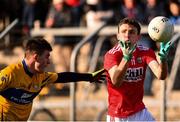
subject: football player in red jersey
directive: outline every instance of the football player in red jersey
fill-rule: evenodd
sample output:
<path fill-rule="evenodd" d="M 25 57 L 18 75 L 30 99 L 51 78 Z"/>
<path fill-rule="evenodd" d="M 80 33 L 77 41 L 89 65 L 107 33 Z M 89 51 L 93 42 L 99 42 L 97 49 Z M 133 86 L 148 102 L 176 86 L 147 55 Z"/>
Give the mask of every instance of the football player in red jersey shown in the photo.
<path fill-rule="evenodd" d="M 167 77 L 167 64 L 166 57 L 168 53 L 170 47 L 170 43 L 165 43 L 167 44 L 162 43 L 160 49 L 159 55 L 160 61 L 157 60 L 155 53 L 152 49 L 147 48 L 140 45 L 137 46 L 137 43 L 140 38 L 140 34 L 141 28 L 139 22 L 133 19 L 127 18 L 123 18 L 120 22 L 118 26 L 118 32 L 117 34 L 118 44 L 117 44 L 105 54 L 104 61 L 104 68 L 108 71 L 107 74 L 108 101 L 108 109 L 107 122 L 111 122 L 113 121 L 117 122 L 122 121 L 155 121 L 154 117 L 150 113 L 146 108 L 142 100 L 143 100 L 144 89 L 143 87 L 145 76 L 145 72 L 148 65 L 150 68 L 157 78 L 162 80 Z"/>

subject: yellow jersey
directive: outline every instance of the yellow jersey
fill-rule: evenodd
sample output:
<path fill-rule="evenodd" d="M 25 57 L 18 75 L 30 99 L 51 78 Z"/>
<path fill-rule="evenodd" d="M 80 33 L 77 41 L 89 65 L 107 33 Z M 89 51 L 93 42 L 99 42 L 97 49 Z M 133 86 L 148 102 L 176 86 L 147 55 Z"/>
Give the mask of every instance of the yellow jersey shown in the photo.
<path fill-rule="evenodd" d="M 42 73 L 33 75 L 33 74 L 29 72 L 26 64 L 24 60 L 23 61 L 16 64 L 13 64 L 0 71 L 0 120 L 28 120 L 32 107 L 32 103 L 34 98 L 38 95 L 42 88 L 48 84 L 52 83 L 56 81 L 58 77 L 58 73 L 46 72 Z"/>

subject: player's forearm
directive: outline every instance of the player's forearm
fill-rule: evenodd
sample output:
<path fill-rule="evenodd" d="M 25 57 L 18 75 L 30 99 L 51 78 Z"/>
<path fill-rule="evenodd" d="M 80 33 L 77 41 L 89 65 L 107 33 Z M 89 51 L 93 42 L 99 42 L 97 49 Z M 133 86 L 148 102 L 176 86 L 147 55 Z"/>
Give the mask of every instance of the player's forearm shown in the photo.
<path fill-rule="evenodd" d="M 112 78 L 113 85 L 117 87 L 121 86 L 121 85 L 123 82 L 124 77 L 126 73 L 126 71 L 128 67 L 128 61 L 123 59 L 122 59 L 120 63 L 115 70 Z"/>
<path fill-rule="evenodd" d="M 58 80 L 57 78 L 56 83 L 67 83 L 72 82 L 87 81 L 91 81 L 92 79 L 92 74 L 88 73 L 82 73 L 68 72 L 61 72 L 63 73 L 58 73 Z"/>
<path fill-rule="evenodd" d="M 162 80 L 166 79 L 168 72 L 168 68 L 167 61 L 161 61 L 159 67 L 159 78 L 158 79 Z"/>

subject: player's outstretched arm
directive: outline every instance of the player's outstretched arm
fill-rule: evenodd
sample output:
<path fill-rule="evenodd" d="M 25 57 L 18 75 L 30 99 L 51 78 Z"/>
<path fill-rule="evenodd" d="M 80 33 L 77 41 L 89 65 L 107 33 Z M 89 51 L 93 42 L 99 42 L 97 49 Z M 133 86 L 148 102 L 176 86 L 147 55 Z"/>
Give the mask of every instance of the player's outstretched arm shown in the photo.
<path fill-rule="evenodd" d="M 82 73 L 70 72 L 66 72 L 58 73 L 58 78 L 55 83 L 65 83 L 74 82 L 85 81 L 89 81 L 91 83 L 95 82 L 99 83 L 103 83 L 105 80 L 105 75 L 103 74 L 105 71 L 105 69 L 102 69 L 95 72 L 91 73 Z"/>

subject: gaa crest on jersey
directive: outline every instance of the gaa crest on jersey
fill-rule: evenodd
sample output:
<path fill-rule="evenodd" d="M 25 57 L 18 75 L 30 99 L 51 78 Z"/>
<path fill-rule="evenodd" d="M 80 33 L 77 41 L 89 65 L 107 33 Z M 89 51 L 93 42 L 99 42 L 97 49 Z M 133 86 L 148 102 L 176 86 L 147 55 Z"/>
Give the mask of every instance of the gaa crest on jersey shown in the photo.
<path fill-rule="evenodd" d="M 137 57 L 136 61 L 138 62 L 136 63 L 140 63 L 138 64 L 142 63 L 142 58 L 141 57 Z"/>

